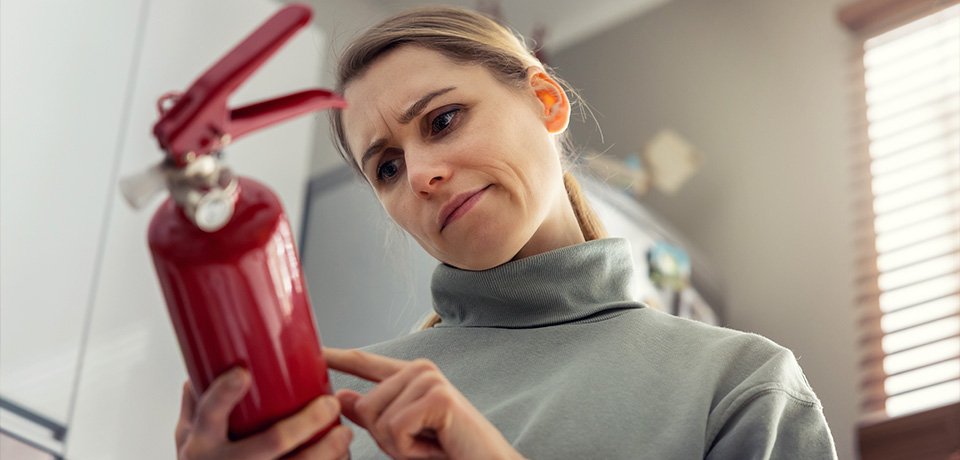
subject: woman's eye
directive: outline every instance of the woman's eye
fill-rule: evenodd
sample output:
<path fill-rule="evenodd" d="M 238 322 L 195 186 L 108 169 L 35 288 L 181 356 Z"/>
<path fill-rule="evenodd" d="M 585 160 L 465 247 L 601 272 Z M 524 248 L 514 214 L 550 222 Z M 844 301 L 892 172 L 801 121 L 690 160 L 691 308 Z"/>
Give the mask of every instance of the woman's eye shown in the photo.
<path fill-rule="evenodd" d="M 449 127 L 454 120 L 460 109 L 454 109 L 443 113 L 439 115 L 431 121 L 431 126 L 432 134 L 437 134 L 443 131 Z"/>
<path fill-rule="evenodd" d="M 378 167 L 376 174 L 377 179 L 380 181 L 388 181 L 399 173 L 399 166 L 396 159 L 385 162 Z"/>

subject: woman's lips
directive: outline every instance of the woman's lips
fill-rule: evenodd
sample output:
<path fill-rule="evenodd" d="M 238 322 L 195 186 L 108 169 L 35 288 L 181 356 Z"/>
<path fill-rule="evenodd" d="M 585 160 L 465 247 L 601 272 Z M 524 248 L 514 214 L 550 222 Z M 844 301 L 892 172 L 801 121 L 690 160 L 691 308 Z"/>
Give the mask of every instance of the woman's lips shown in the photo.
<path fill-rule="evenodd" d="M 479 200 L 484 193 L 489 187 L 489 185 L 480 189 L 460 194 L 452 198 L 441 210 L 438 216 L 438 222 L 440 223 L 441 231 L 450 223 L 467 213 Z"/>

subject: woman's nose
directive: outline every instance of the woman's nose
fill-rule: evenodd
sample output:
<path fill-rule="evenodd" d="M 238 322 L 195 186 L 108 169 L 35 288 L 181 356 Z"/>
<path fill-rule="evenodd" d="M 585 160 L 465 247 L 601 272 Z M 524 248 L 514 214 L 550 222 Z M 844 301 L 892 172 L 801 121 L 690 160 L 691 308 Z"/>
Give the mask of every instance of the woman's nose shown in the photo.
<path fill-rule="evenodd" d="M 447 164 L 439 159 L 428 153 L 414 153 L 406 152 L 405 157 L 408 177 L 411 188 L 419 197 L 427 199 L 448 181 L 451 173 Z"/>

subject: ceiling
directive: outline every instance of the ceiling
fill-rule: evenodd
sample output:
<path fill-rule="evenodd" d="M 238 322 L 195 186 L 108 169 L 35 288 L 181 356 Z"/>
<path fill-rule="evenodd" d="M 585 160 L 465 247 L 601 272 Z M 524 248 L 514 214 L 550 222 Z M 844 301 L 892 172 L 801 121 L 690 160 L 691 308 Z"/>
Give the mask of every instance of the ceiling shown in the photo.
<path fill-rule="evenodd" d="M 509 0 L 505 1 L 487 0 L 443 0 L 435 1 L 409 0 L 365 0 L 369 4 L 394 12 L 418 6 L 444 4 L 477 9 L 480 5 L 499 3 L 504 18 L 510 26 L 529 38 L 536 26 L 545 25 L 547 29 L 544 48 L 549 53 L 555 53 L 569 46 L 636 17 L 671 0 Z"/>

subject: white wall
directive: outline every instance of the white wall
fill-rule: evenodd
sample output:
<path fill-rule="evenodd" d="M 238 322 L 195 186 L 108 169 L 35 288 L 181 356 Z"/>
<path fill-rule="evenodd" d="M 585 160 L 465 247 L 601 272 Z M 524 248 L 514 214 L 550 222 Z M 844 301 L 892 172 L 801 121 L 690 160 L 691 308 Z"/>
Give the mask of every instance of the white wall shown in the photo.
<path fill-rule="evenodd" d="M 671 222 L 705 254 L 724 281 L 727 324 L 732 328 L 760 333 L 793 350 L 822 402 L 842 459 L 855 459 L 853 434 L 856 412 L 853 265 L 850 174 L 847 69 L 853 43 L 834 18 L 839 0 L 817 1 L 772 0 L 674 1 L 637 19 L 553 55 L 553 64 L 596 111 L 605 142 L 591 122 L 572 125 L 575 142 L 616 156 L 636 152 L 662 127 L 675 129 L 706 153 L 706 165 L 675 197 L 652 192 L 642 201 Z"/>
<path fill-rule="evenodd" d="M 140 212 L 130 209 L 116 191 L 116 178 L 137 172 L 163 159 L 150 130 L 157 119 L 156 98 L 170 90 L 184 91 L 195 78 L 282 6 L 271 0 L 144 0 L 137 2 L 114 0 L 59 1 L 26 3 L 2 0 L 2 127 L 2 348 L 0 395 L 66 427 L 66 445 L 39 442 L 73 460 L 174 459 L 173 433 L 185 370 L 146 245 L 147 226 L 159 199 Z M 308 115 L 239 140 L 224 151 L 227 163 L 239 174 L 252 177 L 272 187 L 286 207 L 293 228 L 299 231 L 313 142 L 314 120 Z M 319 85 L 326 39 L 322 30 L 310 26 L 302 30 L 249 79 L 229 102 L 235 106 Z M 0 422 L 4 430 L 31 439 L 39 433 L 4 409 Z"/>
<path fill-rule="evenodd" d="M 0 109 L 0 317 L 0 395 L 61 424 L 66 425 L 84 318 L 95 273 L 117 143 L 122 128 L 123 104 L 134 53 L 134 36 L 142 2 L 104 0 L 87 2 L 57 1 L 35 3 L 4 0 L 0 4 L 0 90 L 3 99 Z"/>

